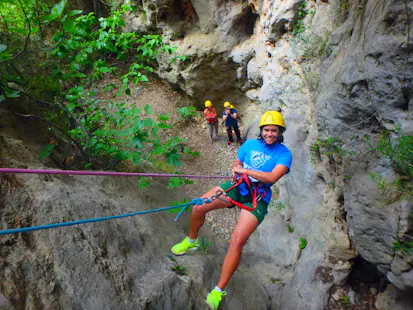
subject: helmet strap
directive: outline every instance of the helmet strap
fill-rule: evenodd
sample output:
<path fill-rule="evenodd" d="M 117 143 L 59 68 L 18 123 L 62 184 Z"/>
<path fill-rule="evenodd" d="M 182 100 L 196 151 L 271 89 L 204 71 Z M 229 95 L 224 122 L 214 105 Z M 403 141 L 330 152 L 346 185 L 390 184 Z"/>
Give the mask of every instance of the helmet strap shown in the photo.
<path fill-rule="evenodd" d="M 284 139 L 283 134 L 285 130 L 284 127 L 280 126 L 279 125 L 280 133 L 278 139 L 278 140 L 280 143 L 284 142 Z"/>

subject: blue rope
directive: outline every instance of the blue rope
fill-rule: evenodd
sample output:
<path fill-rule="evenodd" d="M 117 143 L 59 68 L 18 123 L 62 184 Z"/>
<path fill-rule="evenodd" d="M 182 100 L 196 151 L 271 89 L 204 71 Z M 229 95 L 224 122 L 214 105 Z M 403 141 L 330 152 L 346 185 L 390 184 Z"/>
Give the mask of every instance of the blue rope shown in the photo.
<path fill-rule="evenodd" d="M 67 226 L 79 225 L 81 224 L 97 222 L 127 217 L 163 211 L 174 209 L 182 207 L 179 213 L 173 221 L 177 221 L 180 216 L 185 210 L 188 206 L 193 205 L 200 205 L 204 203 L 204 200 L 201 198 L 197 198 L 186 204 L 182 204 L 174 206 L 167 207 L 150 210 L 118 215 L 96 218 L 66 222 L 50 224 L 28 227 L 14 229 L 4 230 L 0 230 L 0 235 L 13 234 L 32 231 L 48 229 Z"/>

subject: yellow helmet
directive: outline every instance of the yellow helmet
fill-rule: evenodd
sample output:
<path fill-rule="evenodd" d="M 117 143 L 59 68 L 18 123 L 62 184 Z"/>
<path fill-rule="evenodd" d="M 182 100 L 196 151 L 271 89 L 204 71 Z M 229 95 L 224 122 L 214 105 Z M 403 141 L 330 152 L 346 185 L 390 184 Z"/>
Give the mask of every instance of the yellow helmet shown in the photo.
<path fill-rule="evenodd" d="M 233 109 L 234 109 L 234 107 L 231 103 L 230 108 Z"/>
<path fill-rule="evenodd" d="M 231 105 L 231 103 L 227 101 L 224 103 L 224 108 L 232 106 Z"/>
<path fill-rule="evenodd" d="M 285 128 L 285 123 L 283 117 L 279 112 L 275 111 L 266 111 L 261 118 L 259 126 L 261 128 L 262 126 L 269 125 L 274 125 L 281 126 Z"/>
<path fill-rule="evenodd" d="M 205 107 L 211 107 L 212 106 L 212 102 L 210 100 L 206 100 L 208 101 L 205 101 Z"/>

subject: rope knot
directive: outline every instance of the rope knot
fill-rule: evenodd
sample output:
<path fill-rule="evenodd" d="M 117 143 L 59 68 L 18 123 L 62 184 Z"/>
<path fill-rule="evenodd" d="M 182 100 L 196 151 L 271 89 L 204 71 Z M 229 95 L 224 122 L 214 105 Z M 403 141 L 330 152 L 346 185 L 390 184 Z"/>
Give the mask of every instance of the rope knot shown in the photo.
<path fill-rule="evenodd" d="M 195 205 L 201 205 L 205 203 L 203 198 L 197 198 L 193 199 L 190 203 L 190 204 Z"/>

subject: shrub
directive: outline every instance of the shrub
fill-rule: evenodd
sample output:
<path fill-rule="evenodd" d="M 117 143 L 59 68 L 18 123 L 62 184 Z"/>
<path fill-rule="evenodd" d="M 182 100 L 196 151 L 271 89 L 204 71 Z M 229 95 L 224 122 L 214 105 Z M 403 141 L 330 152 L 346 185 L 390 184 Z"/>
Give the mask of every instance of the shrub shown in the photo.
<path fill-rule="evenodd" d="M 64 135 L 78 150 L 76 158 L 86 167 L 110 168 L 122 161 L 130 162 L 135 166 L 144 164 L 161 169 L 165 163 L 174 169 L 181 166 L 181 146 L 184 140 L 176 137 L 171 137 L 167 132 L 173 125 L 168 115 L 154 116 L 150 105 L 140 108 L 135 107 L 127 103 L 101 99 L 101 93 L 108 93 L 112 95 L 131 94 L 131 85 L 146 82 L 156 66 L 157 56 L 163 53 L 171 54 L 176 50 L 164 43 L 162 36 L 155 34 L 140 35 L 134 32 L 121 31 L 125 25 L 124 17 L 134 9 L 124 4 L 120 9 L 111 11 L 107 17 L 96 17 L 95 13 L 83 14 L 81 10 L 67 11 L 66 0 L 62 0 L 51 9 L 46 1 L 8 1 L 0 4 L 4 22 L 0 28 L 12 38 L 0 46 L 0 101 L 19 97 L 23 94 L 37 104 L 29 107 L 33 110 L 29 116 L 44 120 L 53 130 L 54 135 Z M 97 81 L 106 78 L 115 78 L 115 82 L 106 83 L 102 89 L 95 87 Z M 48 144 L 40 156 L 48 156 L 54 149 Z M 48 109 L 44 117 L 36 115 L 39 105 L 44 110 Z M 145 187 L 148 183 L 148 179 L 140 179 L 139 187 Z M 31 61 L 21 61 L 21 55 L 29 55 Z M 39 50 L 39 54 L 31 53 L 21 53 L 26 50 Z M 172 180 L 171 186 L 185 183 Z M 186 154 L 196 156 L 188 148 Z M 190 108 L 185 115 L 192 113 Z"/>
<path fill-rule="evenodd" d="M 184 265 L 179 263 L 178 263 L 176 259 L 170 255 L 168 255 L 168 257 L 173 263 L 173 267 L 172 265 L 171 270 L 175 272 L 176 274 L 181 276 L 183 275 L 187 275 L 187 273 Z"/>
<path fill-rule="evenodd" d="M 186 120 L 193 119 L 194 116 L 197 116 L 196 108 L 194 107 L 180 107 L 182 108 L 178 108 L 178 113 L 181 119 Z"/>
<path fill-rule="evenodd" d="M 307 240 L 304 238 L 300 238 L 300 242 L 299 247 L 301 250 L 305 249 L 307 245 Z"/>

